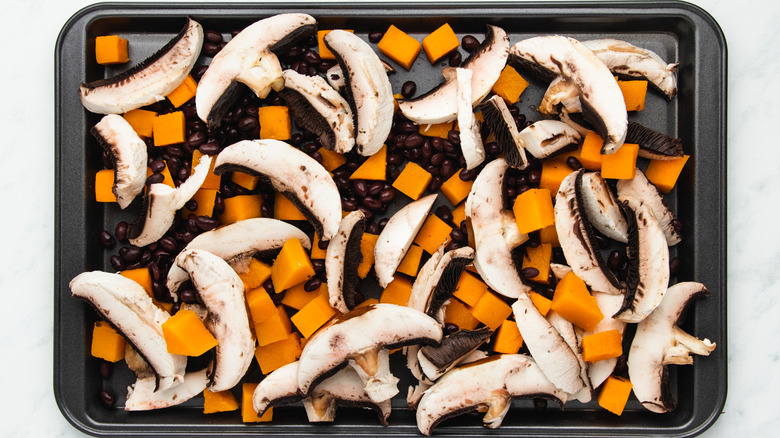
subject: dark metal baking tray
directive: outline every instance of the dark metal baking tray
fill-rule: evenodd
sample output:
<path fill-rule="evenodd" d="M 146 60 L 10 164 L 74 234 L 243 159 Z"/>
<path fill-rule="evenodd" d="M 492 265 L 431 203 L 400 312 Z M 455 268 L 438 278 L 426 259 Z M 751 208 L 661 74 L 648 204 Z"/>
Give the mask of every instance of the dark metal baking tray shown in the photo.
<path fill-rule="evenodd" d="M 633 396 L 622 416 L 616 417 L 595 405 L 570 402 L 563 411 L 551 407 L 538 413 L 529 400 L 516 400 L 499 430 L 484 429 L 477 418 L 467 415 L 446 421 L 434 431 L 434 435 L 483 436 L 690 436 L 699 434 L 716 420 L 726 400 L 726 44 L 718 24 L 703 10 L 683 2 L 497 3 L 420 4 L 379 3 L 373 4 L 230 4 L 100 3 L 77 12 L 63 27 L 55 51 L 56 194 L 56 220 L 54 314 L 54 395 L 64 416 L 78 429 L 93 435 L 194 436 L 259 434 L 293 436 L 324 434 L 337 436 L 418 435 L 413 413 L 405 409 L 403 383 L 387 428 L 379 425 L 372 413 L 354 408 L 341 408 L 334 425 L 308 425 L 301 406 L 277 407 L 273 423 L 244 425 L 237 414 L 203 415 L 198 400 L 160 411 L 127 413 L 121 409 L 124 390 L 134 380 L 129 371 L 116 367 L 111 379 L 103 381 L 98 372 L 99 362 L 89 356 L 90 327 L 98 316 L 81 301 L 70 298 L 69 281 L 84 270 L 111 270 L 109 255 L 98 243 L 98 232 L 136 214 L 94 203 L 92 175 L 101 167 L 100 153 L 88 131 L 100 118 L 84 110 L 77 95 L 78 84 L 116 73 L 99 67 L 89 55 L 93 37 L 111 32 L 132 40 L 131 64 L 147 57 L 180 30 L 185 16 L 193 17 L 207 28 L 227 33 L 267 16 L 284 12 L 307 12 L 316 17 L 322 29 L 349 28 L 365 38 L 370 30 L 383 30 L 393 23 L 419 40 L 446 21 L 460 34 L 482 35 L 486 21 L 505 28 L 512 43 L 533 35 L 557 33 L 579 38 L 616 37 L 656 51 L 665 59 L 679 61 L 679 94 L 671 103 L 650 92 L 645 110 L 631 118 L 681 139 L 690 158 L 677 187 L 665 200 L 686 226 L 683 242 L 672 250 L 683 262 L 677 281 L 694 280 L 706 284 L 712 295 L 696 302 L 682 328 L 700 337 L 707 337 L 719 344 L 710 357 L 695 359 L 695 365 L 672 367 L 679 405 L 674 412 L 660 415 L 644 410 Z M 425 91 L 440 81 L 437 73 L 419 75 L 442 67 L 430 65 L 422 54 L 409 74 L 401 68 L 391 78 L 396 91 L 408 78 L 417 81 L 418 90 Z M 533 84 L 519 102 L 526 115 L 534 117 L 533 107 L 544 93 L 541 84 Z M 103 408 L 97 396 L 104 386 L 119 397 L 116 409 Z"/>

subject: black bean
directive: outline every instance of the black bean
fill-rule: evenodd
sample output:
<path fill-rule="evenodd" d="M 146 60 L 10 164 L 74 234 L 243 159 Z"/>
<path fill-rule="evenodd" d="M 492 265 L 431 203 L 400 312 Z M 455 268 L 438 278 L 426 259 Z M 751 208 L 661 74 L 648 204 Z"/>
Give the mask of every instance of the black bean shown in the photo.
<path fill-rule="evenodd" d="M 420 134 L 416 133 L 412 133 L 407 136 L 404 142 L 404 146 L 408 149 L 416 148 L 422 146 L 424 142 L 424 138 Z"/>
<path fill-rule="evenodd" d="M 524 279 L 529 279 L 533 278 L 539 275 L 539 271 L 537 268 L 531 267 L 527 267 L 523 269 L 522 269 L 521 273 Z"/>
<path fill-rule="evenodd" d="M 198 149 L 202 154 L 211 155 L 217 154 L 220 150 L 220 146 L 218 142 L 209 141 L 199 146 Z"/>
<path fill-rule="evenodd" d="M 208 65 L 201 65 L 196 67 L 192 70 L 192 74 L 193 78 L 197 81 L 200 81 L 201 78 L 205 72 L 208 68 Z M 187 116 L 186 112 L 185 114 L 185 118 Z"/>
<path fill-rule="evenodd" d="M 356 170 L 360 165 L 360 163 L 353 161 L 349 161 L 344 165 L 349 172 Z"/>
<path fill-rule="evenodd" d="M 387 155 L 387 162 L 390 164 L 401 164 L 403 161 L 403 156 L 400 154 L 394 153 L 392 153 Z"/>
<path fill-rule="evenodd" d="M 242 131 L 246 132 L 251 131 L 259 127 L 259 120 L 255 117 L 249 116 L 245 116 L 238 121 L 238 128 Z"/>
<path fill-rule="evenodd" d="M 219 44 L 209 43 L 211 42 L 207 42 L 203 44 L 202 52 L 207 56 L 212 57 L 216 55 L 220 50 Z"/>
<path fill-rule="evenodd" d="M 566 163 L 569 168 L 575 171 L 576 171 L 582 168 L 582 165 L 579 160 L 575 157 L 572 156 L 567 158 Z"/>
<path fill-rule="evenodd" d="M 440 168 L 442 177 L 449 179 L 448 178 L 450 177 L 457 171 L 455 162 L 450 159 L 445 159 L 441 164 Z"/>
<path fill-rule="evenodd" d="M 140 257 L 143 251 L 139 247 L 133 246 L 120 248 L 119 253 L 123 261 L 131 263 L 137 261 Z"/>
<path fill-rule="evenodd" d="M 452 52 L 449 56 L 448 61 L 450 67 L 459 67 L 462 61 L 462 56 L 460 52 L 456 50 Z"/>
<path fill-rule="evenodd" d="M 453 218 L 452 215 L 451 210 L 448 206 L 444 205 L 441 205 L 436 209 L 435 214 L 441 219 L 446 222 L 451 222 Z"/>
<path fill-rule="evenodd" d="M 215 197 L 215 200 L 213 213 L 216 214 L 221 214 L 224 212 L 225 208 L 224 201 L 221 195 L 217 194 Z M 263 206 L 267 205 L 264 202 Z"/>
<path fill-rule="evenodd" d="M 678 256 L 675 256 L 670 259 L 669 263 L 669 267 L 670 275 L 674 276 L 675 274 L 676 276 L 679 271 L 680 267 L 680 260 Z"/>
<path fill-rule="evenodd" d="M 517 192 L 515 188 L 509 187 L 505 189 L 505 198 L 509 200 L 510 200 L 514 199 L 517 195 Z"/>
<path fill-rule="evenodd" d="M 682 231 L 683 229 L 683 223 L 678 219 L 673 219 L 671 222 L 671 223 L 673 227 L 678 233 Z"/>
<path fill-rule="evenodd" d="M 99 372 L 102 378 L 106 379 L 109 378 L 112 372 L 112 367 L 113 369 L 112 363 L 104 360 L 103 362 L 102 360 L 99 368 Z"/>
<path fill-rule="evenodd" d="M 458 331 L 459 329 L 458 325 L 454 323 L 450 322 L 446 322 L 443 328 L 443 330 L 445 335 L 453 333 Z"/>
<path fill-rule="evenodd" d="M 208 231 L 213 229 L 220 225 L 219 221 L 208 216 L 198 216 L 196 219 L 196 223 L 199 228 L 204 231 Z"/>
<path fill-rule="evenodd" d="M 183 303 L 195 303 L 197 298 L 197 295 L 195 291 L 191 289 L 186 289 L 188 290 L 184 290 L 179 293 L 179 297 Z"/>
<path fill-rule="evenodd" d="M 320 288 L 322 281 L 318 278 L 315 277 L 310 279 L 304 283 L 304 290 L 308 292 L 312 292 Z"/>
<path fill-rule="evenodd" d="M 268 294 L 273 296 L 275 294 L 275 290 L 271 278 L 269 278 L 263 283 L 263 287 L 267 292 Z"/>
<path fill-rule="evenodd" d="M 419 127 L 412 122 L 408 120 L 401 120 L 397 125 L 397 129 L 403 133 L 407 134 L 414 133 L 418 132 L 419 128 Z"/>
<path fill-rule="evenodd" d="M 355 194 L 361 198 L 367 196 L 368 192 L 368 186 L 365 180 L 354 180 L 352 184 L 352 188 Z"/>
<path fill-rule="evenodd" d="M 148 266 L 148 268 L 149 274 L 152 279 L 156 281 L 160 281 L 160 270 L 158 265 L 153 263 Z M 153 254 L 149 253 L 151 257 L 151 255 Z"/>
<path fill-rule="evenodd" d="M 607 261 L 608 267 L 614 271 L 621 267 L 624 261 L 624 253 L 618 250 L 614 250 L 610 252 Z"/>
<path fill-rule="evenodd" d="M 495 156 L 501 153 L 501 149 L 497 142 L 490 142 L 484 145 L 487 154 Z"/>
<path fill-rule="evenodd" d="M 458 228 L 454 228 L 451 233 L 450 235 L 454 241 L 456 241 L 462 243 L 467 243 L 467 236 Z"/>
<path fill-rule="evenodd" d="M 342 203 L 342 207 L 345 211 L 349 212 L 354 211 L 358 208 L 358 205 L 356 201 L 353 201 L 349 200 L 347 201 L 343 201 Z"/>
<path fill-rule="evenodd" d="M 474 168 L 476 169 L 466 170 L 467 169 L 462 170 L 459 174 L 459 178 L 463 181 L 471 181 L 475 179 L 477 174 L 478 174 L 479 170 L 478 168 Z"/>
<path fill-rule="evenodd" d="M 429 173 L 434 176 L 438 176 L 441 174 L 440 169 L 436 166 L 430 164 L 422 167 Z"/>
<path fill-rule="evenodd" d="M 320 64 L 322 60 L 317 52 L 313 50 L 309 50 L 304 53 L 304 60 L 310 65 L 315 67 Z"/>
<path fill-rule="evenodd" d="M 430 164 L 434 166 L 440 166 L 446 157 L 445 154 L 440 152 L 441 153 L 436 153 L 431 156 L 430 160 Z"/>
<path fill-rule="evenodd" d="M 465 51 L 471 52 L 477 49 L 480 44 L 476 37 L 471 35 L 467 35 L 462 38 L 461 45 Z"/>
<path fill-rule="evenodd" d="M 382 218 L 378 223 L 380 233 L 381 232 L 389 221 L 389 218 Z"/>
<path fill-rule="evenodd" d="M 149 166 L 151 169 L 153 173 L 159 173 L 163 171 L 165 169 L 166 165 L 164 160 L 156 159 L 151 162 Z"/>
<path fill-rule="evenodd" d="M 287 57 L 292 58 L 296 58 L 300 56 L 303 50 L 302 47 L 298 46 L 293 46 L 288 49 L 284 56 Z"/>
<path fill-rule="evenodd" d="M 107 408 L 113 408 L 115 402 L 115 398 L 114 397 L 111 393 L 106 390 L 102 390 L 99 395 L 100 401 L 103 406 Z"/>
<path fill-rule="evenodd" d="M 115 243 L 115 239 L 111 234 L 111 233 L 105 230 L 102 230 L 99 235 L 99 240 L 100 238 L 101 243 L 105 248 L 109 248 L 113 247 Z"/>
<path fill-rule="evenodd" d="M 391 187 L 391 188 L 382 190 L 379 195 L 379 198 L 381 202 L 386 204 L 391 202 L 394 200 L 395 194 L 395 189 Z"/>
<path fill-rule="evenodd" d="M 188 167 L 183 167 L 181 168 L 180 168 L 177 175 L 179 180 L 183 182 L 184 181 L 188 178 L 190 173 Z M 198 203 L 194 204 L 197 205 L 197 204 Z"/>
<path fill-rule="evenodd" d="M 368 38 L 369 42 L 376 44 L 377 43 L 381 40 L 384 34 L 384 32 L 380 31 L 372 31 L 368 33 Z"/>
<path fill-rule="evenodd" d="M 147 186 L 154 184 L 162 183 L 164 180 L 164 176 L 160 173 L 154 173 L 147 178 L 146 183 Z"/>
<path fill-rule="evenodd" d="M 540 412 L 545 410 L 547 406 L 547 400 L 543 398 L 534 398 L 533 401 L 535 410 Z"/>
<path fill-rule="evenodd" d="M 325 241 L 319 240 L 318 243 L 318 248 L 322 250 L 327 250 L 327 249 L 329 245 L 329 241 Z"/>
<path fill-rule="evenodd" d="M 538 185 L 541 179 L 541 170 L 539 169 L 533 169 L 527 173 L 527 180 L 530 185 Z"/>
<path fill-rule="evenodd" d="M 380 210 L 382 207 L 382 202 L 379 200 L 375 198 L 369 197 L 365 197 L 362 201 L 363 205 L 371 210 L 376 211 Z"/>
<path fill-rule="evenodd" d="M 416 83 L 413 81 L 408 81 L 404 82 L 401 88 L 401 93 L 403 97 L 407 98 L 411 98 L 416 92 Z"/>
<path fill-rule="evenodd" d="M 518 194 L 518 195 L 523 193 L 526 191 L 530 190 L 530 186 L 529 186 L 526 184 L 520 184 L 516 189 L 516 194 Z"/>
<path fill-rule="evenodd" d="M 121 258 L 117 255 L 112 255 L 110 258 L 110 262 L 115 271 L 120 271 L 124 269 L 124 263 L 123 263 Z"/>
<path fill-rule="evenodd" d="M 205 40 L 211 43 L 220 44 L 223 40 L 222 34 L 216 31 L 212 30 L 206 30 L 204 34 Z"/>
<path fill-rule="evenodd" d="M 358 208 L 365 216 L 367 220 L 371 220 L 373 218 L 374 214 L 370 209 L 365 206 L 359 206 Z M 381 204 L 380 202 L 380 206 L 381 208 Z"/>
<path fill-rule="evenodd" d="M 312 263 L 313 268 L 317 273 L 325 268 L 325 261 L 321 259 L 315 259 L 311 261 Z"/>
<path fill-rule="evenodd" d="M 439 190 L 444 182 L 443 178 L 439 176 L 434 176 L 431 180 L 428 186 L 428 190 L 433 192 Z"/>
<path fill-rule="evenodd" d="M 460 136 L 459 131 L 455 130 L 451 130 L 448 132 L 448 136 L 447 140 L 451 143 L 455 145 L 459 145 L 460 143 Z M 445 150 L 447 147 L 445 143 L 445 145 Z M 450 152 L 449 149 L 448 152 Z"/>

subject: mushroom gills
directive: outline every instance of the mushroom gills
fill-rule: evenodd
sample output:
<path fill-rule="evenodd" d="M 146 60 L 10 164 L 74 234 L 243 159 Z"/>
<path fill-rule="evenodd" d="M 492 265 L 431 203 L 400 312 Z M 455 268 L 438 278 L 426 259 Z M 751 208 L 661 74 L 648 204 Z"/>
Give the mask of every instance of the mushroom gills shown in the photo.
<path fill-rule="evenodd" d="M 479 125 L 474 115 L 472 107 L 472 90 L 471 85 L 472 71 L 466 68 L 457 67 L 453 70 L 445 69 L 444 73 L 447 78 L 455 81 L 457 85 L 456 97 L 457 111 L 457 120 L 459 128 L 460 142 L 460 147 L 466 162 L 466 169 L 471 170 L 480 165 L 485 159 L 485 152 L 483 144 Z"/>
<path fill-rule="evenodd" d="M 627 243 L 627 224 L 622 211 L 612 191 L 603 178 L 597 173 L 585 173 L 582 177 L 580 189 L 582 194 L 583 207 L 588 220 L 597 231 L 609 238 L 622 243 Z"/>
<path fill-rule="evenodd" d="M 125 357 L 129 368 L 136 373 L 136 382 L 128 387 L 124 410 L 129 411 L 143 411 L 160 409 L 181 404 L 201 393 L 206 389 L 209 379 L 205 368 L 197 371 L 184 373 L 182 382 L 169 388 L 158 390 L 153 370 L 149 366 L 139 353 L 131 345 L 126 345 L 125 352 Z"/>
<path fill-rule="evenodd" d="M 355 295 L 360 279 L 358 275 L 358 267 L 362 260 L 361 241 L 366 225 L 366 216 L 359 210 L 355 210 L 343 218 L 338 231 L 329 244 L 326 252 L 325 265 L 328 280 L 327 284 L 330 306 L 343 313 L 347 313 L 354 308 L 356 304 Z"/>
<path fill-rule="evenodd" d="M 681 140 L 664 134 L 644 126 L 634 121 L 630 121 L 628 127 L 626 141 L 632 143 L 639 144 L 639 156 L 650 159 L 659 160 L 672 160 L 682 157 L 684 153 Z"/>
<path fill-rule="evenodd" d="M 495 95 L 483 103 L 479 107 L 484 119 L 484 121 L 494 135 L 495 139 L 509 166 L 519 169 L 524 169 L 528 164 L 526 153 L 518 130 L 513 117 L 503 99 L 499 95 Z"/>
<path fill-rule="evenodd" d="M 114 114 L 110 114 L 103 117 L 90 131 L 104 149 L 110 154 L 114 169 L 114 182 L 112 190 L 121 209 L 125 209 L 138 194 L 142 192 L 146 181 L 147 151 L 146 143 L 140 138 L 132 127 L 123 117 Z"/>
<path fill-rule="evenodd" d="M 673 246 L 681 241 L 681 236 L 674 224 L 678 222 L 675 216 L 663 202 L 663 197 L 654 185 L 650 182 L 642 171 L 637 169 L 633 178 L 626 180 L 618 180 L 617 187 L 618 199 L 623 199 L 629 197 L 640 199 L 649 206 L 652 212 L 662 229 L 668 245 Z"/>
<path fill-rule="evenodd" d="M 555 311 L 550 310 L 546 316 L 546 318 L 554 329 L 558 331 L 562 338 L 576 356 L 579 367 L 579 372 L 580 378 L 584 384 L 582 388 L 575 394 L 569 394 L 582 403 L 587 403 L 591 401 L 593 390 L 588 374 L 588 365 L 584 360 L 582 356 L 582 338 L 575 329 L 574 325 L 565 319 Z"/>
<path fill-rule="evenodd" d="M 437 346 L 425 346 L 420 348 L 417 354 L 420 367 L 422 371 L 429 380 L 433 382 L 452 368 L 490 338 L 491 332 L 487 326 L 473 330 L 460 330 L 443 337 L 441 344 Z"/>
<path fill-rule="evenodd" d="M 582 137 L 578 131 L 564 122 L 553 120 L 542 120 L 533 123 L 520 131 L 519 134 L 520 143 L 523 149 L 527 151 L 536 158 L 540 160 L 563 152 L 576 149 L 581 141 Z"/>
<path fill-rule="evenodd" d="M 474 260 L 474 250 L 468 246 L 444 252 L 447 242 L 444 242 L 436 253 L 430 257 L 418 274 L 413 284 L 408 306 L 425 313 L 437 320 L 440 324 L 444 324 L 444 310 L 458 284 L 459 279 L 465 267 Z"/>

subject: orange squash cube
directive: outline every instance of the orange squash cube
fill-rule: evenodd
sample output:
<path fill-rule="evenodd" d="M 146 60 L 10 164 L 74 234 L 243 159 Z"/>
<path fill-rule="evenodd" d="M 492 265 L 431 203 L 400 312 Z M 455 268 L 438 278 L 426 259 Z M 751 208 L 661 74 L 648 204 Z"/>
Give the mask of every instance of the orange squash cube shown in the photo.
<path fill-rule="evenodd" d="M 223 225 L 231 224 L 246 219 L 261 217 L 262 213 L 261 207 L 263 202 L 262 195 L 257 194 L 255 195 L 242 195 L 224 199 L 224 212 L 218 217 Z"/>
<path fill-rule="evenodd" d="M 418 271 L 421 259 L 423 253 L 423 249 L 419 246 L 413 244 L 409 249 L 401 263 L 396 270 L 398 272 L 403 273 L 412 277 L 416 276 Z"/>
<path fill-rule="evenodd" d="M 209 189 L 199 189 L 193 197 L 192 199 L 197 202 L 197 209 L 191 213 L 195 214 L 197 216 L 213 216 L 217 190 Z M 182 216 L 185 217 L 190 213 L 189 210 L 183 209 L 182 212 Z"/>
<path fill-rule="evenodd" d="M 127 40 L 115 35 L 110 35 L 106 36 L 100 36 L 95 39 L 95 53 L 97 63 L 102 65 L 117 64 L 125 63 L 129 61 L 128 52 L 128 42 Z"/>
<path fill-rule="evenodd" d="M 663 193 L 669 193 L 675 185 L 683 168 L 689 158 L 688 154 L 673 160 L 664 161 L 660 160 L 651 160 L 645 173 L 647 179 L 651 182 Z"/>
<path fill-rule="evenodd" d="M 206 189 L 219 190 L 221 186 L 221 176 L 215 174 L 214 172 L 215 156 L 211 162 L 208 174 L 207 174 L 206 178 L 200 188 L 201 189 Z M 202 153 L 197 149 L 193 151 L 190 173 L 191 175 L 193 173 L 194 169 L 200 162 L 201 157 L 205 154 Z"/>
<path fill-rule="evenodd" d="M 435 215 L 431 213 L 426 220 L 414 240 L 414 243 L 421 247 L 430 254 L 432 254 L 436 252 L 441 244 L 447 241 L 452 231 L 452 227 Z"/>
<path fill-rule="evenodd" d="M 248 271 L 244 273 L 238 273 L 244 285 L 244 289 L 248 291 L 259 287 L 271 276 L 271 266 L 257 259 L 252 258 L 249 263 Z"/>
<path fill-rule="evenodd" d="M 234 171 L 231 175 L 231 181 L 240 186 L 245 188 L 249 190 L 253 190 L 256 188 L 259 181 L 259 177 L 255 176 L 242 172 Z"/>
<path fill-rule="evenodd" d="M 408 162 L 403 170 L 392 184 L 392 186 L 415 201 L 420 197 L 427 187 L 432 177 L 432 175 L 414 162 Z"/>
<path fill-rule="evenodd" d="M 329 150 L 323 147 L 321 147 L 318 151 L 322 157 L 322 164 L 325 169 L 331 172 L 347 162 L 347 158 L 343 154 Z"/>
<path fill-rule="evenodd" d="M 97 321 L 93 328 L 91 346 L 91 356 L 103 359 L 109 362 L 117 362 L 125 358 L 125 348 L 126 342 L 124 338 L 118 333 L 107 323 L 102 321 Z"/>
<path fill-rule="evenodd" d="M 314 276 L 315 272 L 311 262 L 306 252 L 301 243 L 298 239 L 289 239 L 284 244 L 279 254 L 273 264 L 271 276 L 275 291 L 280 292 L 305 281 Z"/>
<path fill-rule="evenodd" d="M 125 270 L 118 273 L 123 276 L 136 282 L 142 286 L 150 296 L 153 296 L 152 279 L 148 269 L 144 267 L 130 270 Z"/>
<path fill-rule="evenodd" d="M 244 423 L 259 422 L 268 422 L 272 420 L 273 414 L 273 407 L 268 408 L 262 416 L 259 417 L 253 406 L 253 395 L 258 383 L 242 383 L 242 399 L 241 408 L 242 420 Z"/>
<path fill-rule="evenodd" d="M 549 190 L 552 196 L 556 196 L 561 183 L 573 170 L 567 165 L 565 161 L 554 159 L 549 159 L 542 162 L 542 169 L 540 183 L 540 188 Z"/>
<path fill-rule="evenodd" d="M 453 295 L 471 307 L 475 307 L 484 294 L 488 292 L 488 286 L 480 279 L 470 272 L 464 270 L 461 275 L 454 291 Z"/>
<path fill-rule="evenodd" d="M 629 380 L 614 376 L 609 376 L 602 386 L 602 389 L 598 397 L 598 404 L 605 409 L 617 415 L 622 415 L 623 410 L 632 390 L 632 385 Z"/>
<path fill-rule="evenodd" d="M 454 209 L 452 211 L 453 222 L 456 226 L 460 226 L 463 221 L 464 221 L 466 217 L 465 212 L 465 202 L 459 205 Z"/>
<path fill-rule="evenodd" d="M 481 297 L 477 303 L 471 310 L 472 315 L 479 321 L 487 326 L 492 330 L 496 330 L 501 324 L 505 320 L 512 314 L 512 310 L 510 306 L 494 293 L 488 291 Z"/>
<path fill-rule="evenodd" d="M 203 414 L 208 414 L 220 412 L 226 412 L 238 410 L 239 406 L 235 396 L 228 390 L 216 392 L 213 392 L 205 388 L 203 392 L 204 400 Z"/>
<path fill-rule="evenodd" d="M 191 75 L 188 75 L 185 79 L 179 86 L 166 96 L 171 103 L 176 108 L 178 108 L 191 99 L 196 96 L 197 83 Z"/>
<path fill-rule="evenodd" d="M 349 179 L 361 179 L 381 181 L 386 181 L 386 160 L 387 148 L 384 144 L 381 149 L 371 156 L 363 163 L 350 175 Z"/>
<path fill-rule="evenodd" d="M 588 131 L 585 136 L 580 150 L 579 161 L 585 169 L 593 171 L 600 171 L 602 164 L 602 158 L 601 149 L 603 144 L 603 140 L 596 132 Z"/>
<path fill-rule="evenodd" d="M 461 301 L 455 298 L 452 298 L 445 308 L 445 315 L 444 319 L 445 323 L 451 323 L 457 325 L 460 330 L 472 330 L 478 326 L 479 322 L 472 314 L 468 306 Z"/>
<path fill-rule="evenodd" d="M 555 220 L 551 190 L 542 188 L 544 189 L 530 189 L 518 195 L 514 203 L 513 208 L 518 228 L 521 233 L 526 234 L 554 224 Z"/>
<path fill-rule="evenodd" d="M 185 138 L 185 120 L 184 113 L 180 111 L 176 111 L 168 114 L 157 115 L 153 122 L 153 137 L 155 146 L 164 146 L 176 144 L 184 142 Z"/>
<path fill-rule="evenodd" d="M 293 221 L 300 220 L 304 221 L 306 218 L 294 204 L 282 194 L 277 192 L 275 196 L 274 209 L 274 218 L 281 220 L 289 220 Z"/>
<path fill-rule="evenodd" d="M 560 280 L 556 287 L 552 302 L 551 309 L 560 314 L 563 318 L 577 326 L 587 331 L 593 330 L 598 323 L 603 319 L 603 315 L 595 299 L 589 292 L 585 283 L 572 272 L 570 272 Z"/>
<path fill-rule="evenodd" d="M 393 25 L 391 25 L 385 33 L 377 45 L 377 48 L 385 55 L 402 66 L 407 70 L 410 70 L 412 65 L 420 52 L 422 48 L 421 44 L 415 39 Z"/>
<path fill-rule="evenodd" d="M 554 224 L 548 226 L 541 229 L 539 233 L 540 238 L 540 242 L 545 244 L 549 244 L 553 247 L 560 247 L 560 244 L 558 238 L 557 230 Z"/>
<path fill-rule="evenodd" d="M 375 261 L 374 248 L 378 240 L 379 235 L 368 233 L 364 233 L 361 239 L 361 248 L 362 260 L 358 267 L 358 276 L 362 279 L 366 278 L 372 267 Z"/>
<path fill-rule="evenodd" d="M 443 123 L 431 124 L 425 124 L 420 126 L 419 133 L 421 135 L 431 137 L 436 137 L 444 139 L 448 138 L 450 130 L 454 129 L 453 128 L 453 122 L 441 122 Z"/>
<path fill-rule="evenodd" d="M 281 304 L 297 310 L 301 309 L 312 300 L 324 292 L 327 296 L 327 285 L 323 283 L 323 285 L 317 290 L 308 293 L 304 288 L 305 282 L 303 282 L 286 290 Z"/>
<path fill-rule="evenodd" d="M 259 346 L 264 346 L 287 338 L 292 331 L 291 321 L 283 306 L 279 305 L 276 309 L 275 313 L 271 312 L 269 316 L 259 323 L 255 321 L 255 330 L 257 341 Z"/>
<path fill-rule="evenodd" d="M 459 177 L 460 170 L 442 184 L 441 191 L 452 205 L 457 205 L 468 196 L 473 185 L 473 181 L 464 181 Z"/>
<path fill-rule="evenodd" d="M 317 259 L 325 259 L 327 251 L 326 249 L 320 249 L 319 244 L 320 240 L 318 235 L 315 231 L 314 235 L 314 239 L 312 241 L 312 247 L 310 257 L 312 260 Z"/>
<path fill-rule="evenodd" d="M 508 104 L 513 104 L 519 101 L 519 97 L 528 86 L 530 84 L 512 67 L 508 65 L 505 66 L 500 75 L 492 87 L 492 91 L 503 98 Z"/>
<path fill-rule="evenodd" d="M 162 328 L 167 347 L 167 351 L 172 354 L 176 354 L 188 356 L 199 356 L 216 346 L 218 342 L 201 321 L 195 312 L 185 309 L 181 309 L 162 324 Z"/>
<path fill-rule="evenodd" d="M 451 52 L 459 47 L 460 43 L 458 38 L 449 24 L 447 22 L 423 39 L 422 46 L 431 64 L 435 63 L 444 56 Z"/>
<path fill-rule="evenodd" d="M 612 154 L 602 156 L 601 176 L 604 178 L 617 179 L 632 179 L 636 170 L 636 164 L 639 148 L 638 144 L 624 143 L 618 151 Z"/>
<path fill-rule="evenodd" d="M 541 244 L 536 247 L 527 247 L 522 263 L 522 270 L 529 267 L 536 268 L 540 274 L 528 280 L 549 285 L 550 263 L 552 256 L 552 246 L 549 244 Z"/>
<path fill-rule="evenodd" d="M 141 109 L 135 109 L 130 111 L 129 111 L 123 115 L 124 119 L 129 123 L 134 130 L 140 137 L 147 138 L 152 138 L 153 134 L 153 124 L 154 120 L 157 115 L 155 112 Z"/>
<path fill-rule="evenodd" d="M 278 316 L 278 310 L 276 307 L 267 291 L 262 287 L 255 287 L 257 288 L 247 289 L 245 296 L 246 301 L 253 324 L 256 326 L 271 317 Z"/>
<path fill-rule="evenodd" d="M 551 308 L 552 304 L 552 300 L 551 300 L 540 294 L 536 292 L 530 292 L 529 296 L 534 305 L 540 313 L 544 316 L 546 316 Z"/>
<path fill-rule="evenodd" d="M 492 350 L 495 352 L 505 354 L 516 354 L 522 346 L 523 342 L 523 339 L 516 322 L 511 320 L 506 319 L 501 324 L 497 331 L 495 332 Z"/>
<path fill-rule="evenodd" d="M 264 346 L 258 346 L 255 350 L 255 356 L 262 373 L 266 375 L 283 366 L 293 362 L 299 358 L 302 351 L 300 340 L 300 335 L 297 333 L 291 333 L 287 338 Z"/>
<path fill-rule="evenodd" d="M 627 111 L 643 111 L 646 97 L 648 82 L 644 80 L 634 80 L 632 81 L 617 81 L 619 87 L 623 95 Z"/>
<path fill-rule="evenodd" d="M 583 337 L 582 342 L 582 352 L 583 360 L 590 362 L 594 362 L 611 358 L 622 356 L 622 336 L 618 330 L 608 330 Z"/>
<path fill-rule="evenodd" d="M 333 30 L 318 30 L 317 34 L 318 38 L 318 47 L 319 55 L 321 59 L 335 59 L 335 55 L 330 51 L 324 43 L 323 39 L 325 35 L 326 35 Z M 340 29 L 350 33 L 354 33 L 354 30 Z"/>
<path fill-rule="evenodd" d="M 402 306 L 407 306 L 412 288 L 412 281 L 405 277 L 401 276 L 395 276 L 394 278 L 383 291 L 380 298 L 380 303 L 385 303 L 394 304 Z"/>
<path fill-rule="evenodd" d="M 302 335 L 307 339 L 313 334 L 332 317 L 338 312 L 330 306 L 328 296 L 324 295 L 318 295 L 291 317 L 291 321 Z"/>
<path fill-rule="evenodd" d="M 105 169 L 97 172 L 95 176 L 95 197 L 97 202 L 117 202 L 116 197 L 113 191 L 113 186 L 115 177 L 115 173 L 113 169 Z"/>
<path fill-rule="evenodd" d="M 284 106 L 267 106 L 258 108 L 258 115 L 260 127 L 260 139 L 289 140 L 291 137 L 291 124 L 288 107 Z"/>

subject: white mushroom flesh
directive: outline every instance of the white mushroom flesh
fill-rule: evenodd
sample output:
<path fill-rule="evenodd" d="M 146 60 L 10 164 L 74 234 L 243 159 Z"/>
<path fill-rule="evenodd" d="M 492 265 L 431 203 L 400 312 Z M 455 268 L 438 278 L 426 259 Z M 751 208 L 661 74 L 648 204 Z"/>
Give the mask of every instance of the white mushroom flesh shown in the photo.
<path fill-rule="evenodd" d="M 466 169 L 469 170 L 473 169 L 480 165 L 485 159 L 485 152 L 480 131 L 479 125 L 474 115 L 472 107 L 472 91 L 471 84 L 473 75 L 471 70 L 466 68 L 455 68 L 455 81 L 457 85 L 456 99 L 457 107 L 457 120 L 460 132 L 460 147 L 466 162 Z"/>
<path fill-rule="evenodd" d="M 593 227 L 602 234 L 609 238 L 622 243 L 627 243 L 627 224 L 616 198 L 604 179 L 597 173 L 587 173 L 582 176 L 581 189 L 584 211 Z"/>
<path fill-rule="evenodd" d="M 524 149 L 538 159 L 542 159 L 568 149 L 577 147 L 582 138 L 578 131 L 565 123 L 560 121 L 552 120 L 540 120 L 526 127 L 519 132 L 519 138 Z"/>
<path fill-rule="evenodd" d="M 110 114 L 103 117 L 100 122 L 93 127 L 91 131 L 105 149 L 110 152 L 114 166 L 114 182 L 112 190 L 121 209 L 126 208 L 138 194 L 142 192 L 146 182 L 147 156 L 147 150 L 146 143 L 140 138 L 132 127 L 123 117 L 114 114 Z"/>
<path fill-rule="evenodd" d="M 646 176 L 641 170 L 637 169 L 633 178 L 618 180 L 617 185 L 617 190 L 618 198 L 633 197 L 641 200 L 650 207 L 654 216 L 661 226 L 668 245 L 673 246 L 681 241 L 681 235 L 674 226 L 676 220 L 675 216 L 663 202 L 663 197 L 655 186 L 648 180 Z"/>

